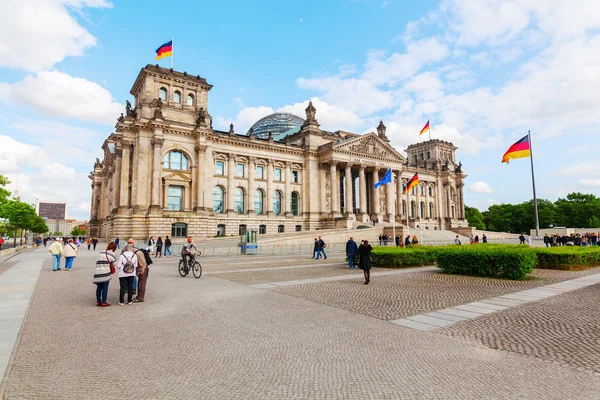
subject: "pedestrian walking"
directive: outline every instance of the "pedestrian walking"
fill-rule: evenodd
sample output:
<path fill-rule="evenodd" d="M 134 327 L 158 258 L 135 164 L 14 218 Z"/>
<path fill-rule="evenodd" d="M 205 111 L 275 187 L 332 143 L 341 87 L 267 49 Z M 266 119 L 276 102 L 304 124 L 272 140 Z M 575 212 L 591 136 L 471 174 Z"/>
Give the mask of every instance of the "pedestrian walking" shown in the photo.
<path fill-rule="evenodd" d="M 92 243 L 94 252 L 96 249 L 96 247 L 98 243 L 98 239 L 97 238 L 93 238 Z M 117 247 L 118 249 L 118 244 Z"/>
<path fill-rule="evenodd" d="M 396 235 L 395 239 L 395 243 L 396 247 L 398 247 L 402 246 L 402 239 L 400 235 L 398 235 L 400 234 Z"/>
<path fill-rule="evenodd" d="M 164 256 L 166 256 L 168 251 L 169 254 L 169 257 L 172 257 L 172 254 L 170 249 L 172 244 L 171 240 L 168 235 L 167 235 L 164 242 L 165 249 L 164 250 Z"/>
<path fill-rule="evenodd" d="M 116 243 L 118 249 L 120 249 L 120 241 L 119 237 L 116 237 L 114 242 Z"/>
<path fill-rule="evenodd" d="M 128 250 L 129 246 L 127 246 L 119 257 L 116 267 L 118 271 L 118 275 L 120 284 L 120 288 L 119 305 L 124 305 L 124 296 L 127 291 L 127 304 L 132 304 L 133 298 L 133 284 L 137 266 L 137 257 L 133 251 Z"/>
<path fill-rule="evenodd" d="M 461 241 L 459 237 L 459 235 L 456 235 L 455 239 L 454 241 L 456 245 L 461 245 Z"/>
<path fill-rule="evenodd" d="M 356 268 L 356 257 L 358 250 L 358 246 L 354 240 L 352 236 L 346 243 L 346 253 L 348 261 L 349 268 L 350 270 Z"/>
<path fill-rule="evenodd" d="M 91 237 L 88 237 L 87 242 L 87 247 L 88 251 L 91 249 L 92 239 Z M 113 241 L 112 243 L 114 243 Z"/>
<path fill-rule="evenodd" d="M 383 244 L 383 236 L 381 233 L 378 238 L 379 242 L 379 246 L 382 246 Z"/>
<path fill-rule="evenodd" d="M 476 245 L 477 244 L 479 243 L 479 236 L 477 235 L 476 234 L 474 240 Z"/>
<path fill-rule="evenodd" d="M 163 243 L 161 236 L 160 238 L 159 236 L 156 242 L 156 248 L 155 257 L 162 257 L 162 253 Z"/>
<path fill-rule="evenodd" d="M 324 259 L 327 259 L 327 256 L 325 250 L 326 244 L 321 237 L 320 235 L 318 238 L 318 246 L 316 259 L 319 259 L 322 252 Z"/>
<path fill-rule="evenodd" d="M 38 247 L 39 248 L 42 242 L 41 238 L 39 236 L 36 240 L 36 247 Z"/>
<path fill-rule="evenodd" d="M 313 250 L 312 259 L 316 259 L 315 258 L 318 252 L 318 238 L 314 238 L 314 243 Z"/>
<path fill-rule="evenodd" d="M 360 257 L 359 264 L 359 268 L 363 270 L 365 280 L 364 285 L 368 285 L 370 281 L 371 257 L 372 246 L 368 242 L 368 240 L 364 240 L 366 241 L 362 242 L 358 249 L 359 259 Z"/>
<path fill-rule="evenodd" d="M 155 252 L 155 241 L 153 237 L 154 236 L 151 236 L 148 241 L 147 246 L 147 251 L 151 254 Z"/>
<path fill-rule="evenodd" d="M 484 233 L 482 236 L 482 243 L 487 244 L 488 242 L 487 236 Z"/>
<path fill-rule="evenodd" d="M 404 241 L 405 247 L 407 247 L 411 244 L 410 235 L 407 235 Z"/>
<path fill-rule="evenodd" d="M 62 240 L 61 238 L 57 238 L 48 248 L 48 251 L 51 253 L 53 261 L 53 271 L 57 271 L 61 269 L 60 264 L 60 259 L 62 255 L 63 251 Z"/>
<path fill-rule="evenodd" d="M 112 305 L 107 302 L 108 289 L 111 277 L 112 271 L 111 265 L 116 262 L 116 257 L 114 252 L 116 249 L 116 244 L 112 242 L 108 244 L 108 245 L 105 251 L 100 252 L 99 257 L 96 263 L 95 271 L 93 279 L 93 283 L 96 284 L 96 294 L 97 306 L 102 307 L 107 307 Z"/>
<path fill-rule="evenodd" d="M 72 270 L 72 268 L 75 257 L 77 257 L 78 247 L 73 243 L 73 239 L 68 239 L 67 243 L 64 247 L 63 254 L 65 258 L 65 270 L 68 271 Z"/>
<path fill-rule="evenodd" d="M 0 235 L 0 250 L 2 250 L 2 245 L 4 244 L 4 240 Z"/>

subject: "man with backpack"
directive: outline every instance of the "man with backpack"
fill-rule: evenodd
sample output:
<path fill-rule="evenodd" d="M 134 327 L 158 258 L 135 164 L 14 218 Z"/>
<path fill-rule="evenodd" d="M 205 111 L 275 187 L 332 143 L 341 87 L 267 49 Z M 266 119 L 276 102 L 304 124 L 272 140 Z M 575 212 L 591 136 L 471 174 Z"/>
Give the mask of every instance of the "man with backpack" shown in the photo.
<path fill-rule="evenodd" d="M 131 251 L 136 255 L 137 261 L 137 265 L 136 274 L 138 281 L 136 289 L 134 284 L 134 290 L 136 290 L 136 296 L 133 300 L 134 303 L 143 302 L 145 297 L 146 285 L 149 273 L 149 265 L 152 264 L 152 260 L 150 256 L 146 250 L 137 248 L 135 246 L 135 241 L 131 238 L 130 238 L 127 245 L 122 251 Z"/>

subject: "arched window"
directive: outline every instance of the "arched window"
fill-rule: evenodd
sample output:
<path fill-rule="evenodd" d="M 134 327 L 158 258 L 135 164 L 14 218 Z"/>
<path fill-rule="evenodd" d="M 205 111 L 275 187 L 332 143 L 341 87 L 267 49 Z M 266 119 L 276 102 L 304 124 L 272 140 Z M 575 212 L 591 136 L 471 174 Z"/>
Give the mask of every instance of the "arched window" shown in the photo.
<path fill-rule="evenodd" d="M 263 214 L 264 212 L 264 192 L 260 189 L 259 189 L 255 191 L 254 198 L 254 210 L 256 214 Z"/>
<path fill-rule="evenodd" d="M 244 190 L 241 188 L 236 188 L 234 192 L 234 211 L 238 214 L 244 214 L 245 210 L 244 205 Z"/>
<path fill-rule="evenodd" d="M 194 96 L 192 94 L 188 94 L 187 97 L 187 105 L 189 106 L 193 106 L 194 104 Z"/>
<path fill-rule="evenodd" d="M 430 202 L 429 205 L 429 218 L 434 218 L 433 211 L 433 203 Z"/>
<path fill-rule="evenodd" d="M 181 103 L 181 93 L 179 91 L 175 91 L 173 97 L 173 101 L 176 103 Z"/>
<path fill-rule="evenodd" d="M 273 211 L 275 215 L 280 215 L 281 213 L 281 205 L 282 195 L 280 191 L 276 191 L 274 192 L 273 201 Z"/>
<path fill-rule="evenodd" d="M 427 158 L 428 160 L 431 159 L 431 152 L 429 151 L 427 151 Z"/>
<path fill-rule="evenodd" d="M 224 189 L 220 186 L 215 186 L 213 190 L 213 209 L 215 213 L 223 213 L 224 201 L 224 193 L 225 195 Z"/>
<path fill-rule="evenodd" d="M 175 223 L 173 224 L 172 225 L 172 231 L 171 233 L 172 237 L 186 237 L 187 235 L 187 224 L 183 223 Z"/>
<path fill-rule="evenodd" d="M 189 170 L 189 161 L 187 156 L 181 152 L 177 151 L 171 151 L 164 156 L 164 169 L 183 170 Z"/>
<path fill-rule="evenodd" d="M 295 227 L 295 231 L 299 232 L 302 231 L 302 226 L 300 225 L 296 225 Z"/>
<path fill-rule="evenodd" d="M 291 212 L 294 216 L 298 216 L 299 211 L 298 202 L 299 197 L 297 192 L 292 192 L 291 197 Z"/>
<path fill-rule="evenodd" d="M 421 217 L 425 217 L 425 204 L 424 202 L 420 202 L 420 215 Z"/>
<path fill-rule="evenodd" d="M 402 215 L 406 215 L 406 201 L 403 200 L 402 203 Z"/>
<path fill-rule="evenodd" d="M 420 195 L 424 195 L 424 187 L 420 185 L 419 184 L 420 190 Z"/>
<path fill-rule="evenodd" d="M 159 92 L 159 96 L 162 101 L 166 101 L 167 99 L 167 93 L 168 93 L 166 88 L 162 87 Z"/>

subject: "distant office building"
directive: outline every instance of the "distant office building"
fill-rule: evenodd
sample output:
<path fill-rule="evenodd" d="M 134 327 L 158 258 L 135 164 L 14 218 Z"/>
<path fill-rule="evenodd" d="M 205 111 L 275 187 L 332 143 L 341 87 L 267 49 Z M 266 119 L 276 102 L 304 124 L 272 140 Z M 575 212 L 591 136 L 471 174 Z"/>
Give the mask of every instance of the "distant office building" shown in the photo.
<path fill-rule="evenodd" d="M 43 202 L 39 202 L 39 208 L 38 215 L 44 218 L 55 220 L 66 220 L 66 210 L 67 206 L 66 203 Z"/>

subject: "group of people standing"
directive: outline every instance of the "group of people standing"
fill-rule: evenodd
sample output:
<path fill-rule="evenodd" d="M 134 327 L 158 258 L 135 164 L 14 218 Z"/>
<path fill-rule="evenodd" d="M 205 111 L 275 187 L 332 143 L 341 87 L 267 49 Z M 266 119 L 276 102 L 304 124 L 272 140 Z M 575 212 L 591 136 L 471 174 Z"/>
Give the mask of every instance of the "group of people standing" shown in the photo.
<path fill-rule="evenodd" d="M 544 234 L 544 242 L 546 247 L 565 246 L 595 246 L 599 244 L 598 238 L 599 234 L 593 232 L 591 233 L 587 233 L 581 234 L 577 233 L 568 235 L 557 235 L 559 234 L 552 235 Z"/>
<path fill-rule="evenodd" d="M 144 301 L 146 289 L 146 285 L 149 273 L 149 266 L 152 262 L 145 250 L 137 248 L 134 240 L 130 237 L 127 244 L 122 250 L 118 257 L 116 253 L 118 246 L 114 241 L 108 244 L 106 250 L 101 252 L 97 261 L 92 283 L 96 284 L 96 299 L 98 307 L 107 307 L 112 305 L 107 302 L 108 289 L 112 274 L 117 273 L 120 285 L 119 300 L 119 305 L 138 303 Z M 125 294 L 127 294 L 127 302 L 125 302 Z M 134 293 L 138 295 L 133 298 Z"/>
<path fill-rule="evenodd" d="M 167 256 L 172 257 L 171 247 L 173 243 L 167 234 L 163 242 L 162 236 L 155 240 L 153 236 L 148 239 L 146 248 L 145 249 L 148 253 L 154 255 L 154 257 L 158 257 Z M 114 241 L 117 247 L 120 248 L 120 240 L 117 236 Z"/>
<path fill-rule="evenodd" d="M 370 271 L 372 266 L 371 259 L 371 255 L 372 247 L 367 240 L 362 240 L 360 246 L 355 242 L 353 237 L 350 237 L 346 244 L 346 254 L 350 270 L 354 269 L 357 267 L 363 270 L 365 280 L 364 284 L 367 285 L 370 283 Z M 356 261 L 358 256 L 358 262 Z"/>

